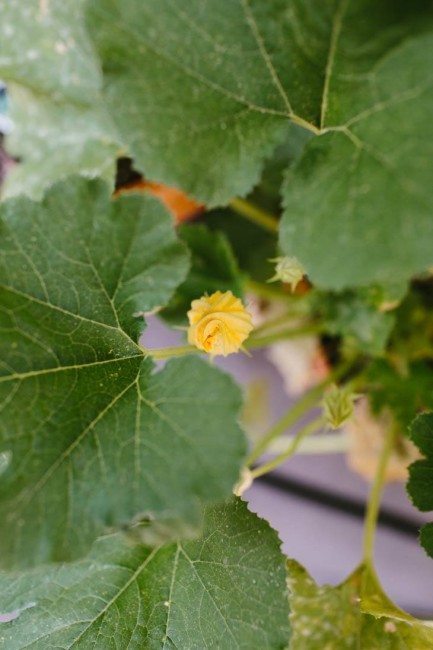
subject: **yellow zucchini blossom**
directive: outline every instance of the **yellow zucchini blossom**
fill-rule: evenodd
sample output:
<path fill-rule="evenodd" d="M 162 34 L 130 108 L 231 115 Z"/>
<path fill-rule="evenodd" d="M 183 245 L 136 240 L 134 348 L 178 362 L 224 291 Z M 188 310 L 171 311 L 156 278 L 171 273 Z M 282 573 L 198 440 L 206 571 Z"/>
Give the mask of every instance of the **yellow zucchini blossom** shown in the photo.
<path fill-rule="evenodd" d="M 253 328 L 251 315 L 246 309 L 241 300 L 233 295 L 231 291 L 222 292 L 218 291 L 209 296 L 205 295 L 199 299 L 192 301 L 191 308 L 187 313 L 190 325 L 188 329 L 188 342 L 213 356 L 218 355 L 226 356 L 239 350 Z"/>

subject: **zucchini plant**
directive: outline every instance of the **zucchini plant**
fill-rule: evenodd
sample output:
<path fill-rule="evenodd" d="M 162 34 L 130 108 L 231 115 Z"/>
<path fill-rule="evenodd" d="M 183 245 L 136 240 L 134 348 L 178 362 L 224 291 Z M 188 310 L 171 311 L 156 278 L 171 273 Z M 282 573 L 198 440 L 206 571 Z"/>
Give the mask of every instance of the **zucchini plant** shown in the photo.
<path fill-rule="evenodd" d="M 384 593 L 374 566 L 374 539 L 384 482 L 409 475 L 408 494 L 420 511 L 433 509 L 433 226 L 431 163 L 433 152 L 433 5 L 428 0 L 77 0 L 9 0 L 0 7 L 0 76 L 8 95 L 6 147 L 9 164 L 0 192 L 0 648 L 127 649 L 156 648 L 335 649 L 433 648 L 433 625 L 405 613 Z M 347 449 L 349 432 L 370 449 L 365 463 L 358 446 L 348 451 L 351 465 L 371 481 L 360 563 L 340 586 L 318 586 L 295 558 L 284 558 L 277 532 L 250 510 L 243 496 L 256 479 L 280 466 L 303 447 Z M 289 394 L 284 416 L 257 433 L 261 399 L 251 398 L 217 364 L 221 355 L 250 354 L 263 347 L 280 370 Z M 143 332 L 156 315 L 180 335 L 179 345 L 155 348 L 143 342 Z M 433 524 L 426 524 L 419 539 L 426 552 L 433 557 Z"/>

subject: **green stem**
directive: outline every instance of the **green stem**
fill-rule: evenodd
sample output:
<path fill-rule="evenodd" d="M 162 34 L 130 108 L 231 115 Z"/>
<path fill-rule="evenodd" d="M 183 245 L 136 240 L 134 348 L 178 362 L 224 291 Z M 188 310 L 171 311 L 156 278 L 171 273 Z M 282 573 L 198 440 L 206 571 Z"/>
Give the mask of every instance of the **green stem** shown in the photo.
<path fill-rule="evenodd" d="M 276 342 L 288 339 L 296 338 L 318 333 L 322 330 L 319 325 L 311 324 L 300 327 L 281 330 L 274 333 L 257 337 L 253 335 L 246 341 L 244 348 L 251 349 L 267 346 Z"/>
<path fill-rule="evenodd" d="M 260 326 L 256 327 L 253 333 L 254 337 L 270 330 L 274 330 L 281 325 L 285 325 L 289 323 L 295 319 L 300 319 L 304 316 L 305 318 L 305 313 L 297 312 L 293 310 L 289 312 L 277 317 L 263 322 Z"/>
<path fill-rule="evenodd" d="M 158 360 L 170 358 L 172 357 L 183 356 L 200 352 L 196 347 L 189 345 L 183 345 L 185 346 L 180 346 L 161 348 L 144 348 L 144 350 L 148 355 L 153 357 L 153 359 Z"/>
<path fill-rule="evenodd" d="M 315 432 L 325 424 L 324 418 L 321 416 L 303 427 L 294 435 L 287 449 L 269 461 L 251 471 L 251 477 L 256 478 L 271 471 L 280 465 L 293 455 L 296 451 L 304 438 Z"/>
<path fill-rule="evenodd" d="M 235 198 L 230 201 L 229 206 L 238 214 L 246 218 L 250 221 L 273 233 L 278 233 L 279 223 L 278 219 L 273 215 L 253 204 L 247 200 L 240 198 Z"/>
<path fill-rule="evenodd" d="M 331 381 L 327 379 L 311 389 L 288 410 L 282 417 L 256 444 L 252 450 L 247 460 L 247 464 L 250 465 L 258 459 L 266 450 L 272 442 L 290 428 L 308 411 L 315 406 L 322 394 L 324 389 Z"/>
<path fill-rule="evenodd" d="M 328 433 L 325 435 L 320 435 L 305 439 L 301 443 L 297 450 L 297 454 L 334 454 L 347 452 L 349 445 L 348 436 L 344 433 Z M 268 447 L 268 452 L 274 454 L 281 454 L 286 448 L 287 442 L 287 438 L 278 438 Z"/>
<path fill-rule="evenodd" d="M 368 501 L 364 525 L 363 552 L 363 559 L 366 564 L 372 564 L 374 551 L 374 543 L 381 498 L 384 484 L 386 468 L 394 445 L 395 435 L 394 429 L 391 426 L 386 435 L 381 453 L 379 459 L 375 477 Z"/>
<path fill-rule="evenodd" d="M 282 290 L 280 286 L 261 282 L 257 282 L 253 280 L 249 279 L 245 283 L 245 288 L 250 291 L 254 293 L 258 296 L 264 299 L 274 300 L 278 300 L 284 302 L 289 301 L 293 301 L 294 297 L 293 294 L 288 293 Z"/>
<path fill-rule="evenodd" d="M 304 326 L 305 327 L 287 329 L 273 334 L 259 337 L 252 336 L 244 344 L 244 349 L 253 349 L 267 346 L 275 342 L 286 339 L 304 336 L 319 331 L 318 327 L 314 325 Z M 191 354 L 204 353 L 197 348 L 191 345 L 178 346 L 162 348 L 145 348 L 144 351 L 155 359 L 158 360 Z"/>

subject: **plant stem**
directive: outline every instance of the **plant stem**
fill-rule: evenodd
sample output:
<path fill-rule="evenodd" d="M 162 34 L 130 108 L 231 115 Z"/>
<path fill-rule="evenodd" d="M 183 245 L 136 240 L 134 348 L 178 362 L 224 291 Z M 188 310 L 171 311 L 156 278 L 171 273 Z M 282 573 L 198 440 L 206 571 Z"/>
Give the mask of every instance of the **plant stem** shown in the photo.
<path fill-rule="evenodd" d="M 363 559 L 366 564 L 371 564 L 373 560 L 375 536 L 380 505 L 380 502 L 383 490 L 386 468 L 394 445 L 395 432 L 392 426 L 387 432 L 379 459 L 375 477 L 368 501 L 365 518 L 364 526 L 363 549 Z"/>
<path fill-rule="evenodd" d="M 145 348 L 144 351 L 156 360 L 160 360 L 180 356 L 184 356 L 186 355 L 200 352 L 197 348 L 191 345 L 185 345 L 183 346 L 178 346 L 162 348 Z"/>
<path fill-rule="evenodd" d="M 256 444 L 252 450 L 247 460 L 247 464 L 250 465 L 260 457 L 274 440 L 290 428 L 308 411 L 317 403 L 322 394 L 324 389 L 333 380 L 327 379 L 311 389 L 288 410 L 282 417 Z"/>
<path fill-rule="evenodd" d="M 314 325 L 308 325 L 300 328 L 292 328 L 268 335 L 259 337 L 251 336 L 244 344 L 245 349 L 253 349 L 267 346 L 277 341 L 292 338 L 304 336 L 319 331 L 318 326 Z M 197 353 L 205 353 L 194 346 L 190 345 L 185 345 L 162 348 L 145 348 L 145 352 L 157 360 Z"/>
<path fill-rule="evenodd" d="M 343 432 L 339 433 L 328 433 L 325 435 L 320 435 L 302 440 L 297 450 L 297 454 L 328 454 L 343 453 L 347 451 L 349 447 L 349 441 L 347 435 Z M 287 439 L 282 437 L 272 442 L 268 449 L 269 453 L 276 454 L 280 454 L 286 449 Z"/>
<path fill-rule="evenodd" d="M 251 471 L 251 475 L 254 479 L 273 470 L 284 462 L 294 454 L 304 438 L 313 433 L 325 424 L 324 417 L 320 416 L 300 429 L 293 437 L 287 449 L 269 461 Z"/>
<path fill-rule="evenodd" d="M 257 336 L 252 335 L 246 342 L 244 348 L 251 349 L 267 346 L 278 341 L 310 335 L 321 331 L 321 327 L 316 324 L 311 324 L 300 327 L 284 329 L 274 333 L 261 336 Z"/>
<path fill-rule="evenodd" d="M 294 310 L 293 310 L 275 318 L 265 321 L 260 325 L 256 327 L 253 333 L 254 336 L 261 334 L 270 330 L 274 330 L 282 325 L 287 325 L 291 321 L 295 319 L 300 319 L 303 315 L 305 318 L 305 314 L 298 313 Z"/>
<path fill-rule="evenodd" d="M 289 301 L 293 301 L 294 296 L 293 295 L 282 290 L 278 285 L 268 283 L 253 281 L 255 280 L 248 279 L 245 284 L 246 289 L 254 293 L 258 296 L 265 299 L 276 300 L 284 302 Z"/>
<path fill-rule="evenodd" d="M 248 201 L 248 200 L 240 198 L 235 198 L 230 201 L 229 206 L 238 214 L 246 218 L 252 222 L 273 233 L 278 233 L 279 223 L 278 219 L 273 215 L 269 213 Z"/>

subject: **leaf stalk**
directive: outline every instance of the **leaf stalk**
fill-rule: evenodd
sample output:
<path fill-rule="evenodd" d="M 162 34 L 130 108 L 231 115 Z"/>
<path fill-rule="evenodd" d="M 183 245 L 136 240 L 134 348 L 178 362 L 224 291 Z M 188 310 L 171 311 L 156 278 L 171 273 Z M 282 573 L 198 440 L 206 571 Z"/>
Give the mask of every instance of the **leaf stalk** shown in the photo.
<path fill-rule="evenodd" d="M 363 561 L 368 565 L 373 565 L 374 545 L 381 498 L 384 486 L 386 469 L 389 460 L 394 446 L 395 438 L 395 431 L 393 427 L 390 427 L 386 434 L 382 450 L 379 459 L 375 477 L 371 490 L 367 506 L 364 525 L 363 548 Z"/>
<path fill-rule="evenodd" d="M 325 425 L 324 417 L 320 416 L 300 429 L 293 437 L 287 449 L 269 461 L 251 471 L 251 475 L 254 479 L 267 473 L 279 466 L 292 456 L 294 455 L 304 438 L 316 432 Z"/>
<path fill-rule="evenodd" d="M 230 208 L 238 214 L 259 226 L 272 233 L 278 233 L 279 227 L 279 220 L 273 215 L 255 205 L 246 199 L 240 198 L 233 198 L 229 204 Z"/>

